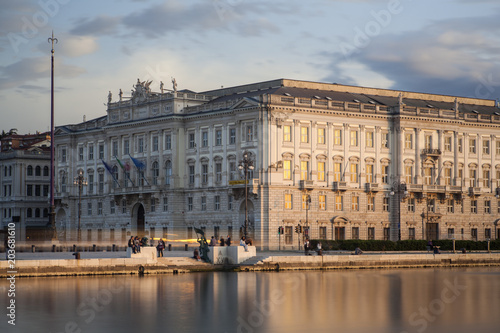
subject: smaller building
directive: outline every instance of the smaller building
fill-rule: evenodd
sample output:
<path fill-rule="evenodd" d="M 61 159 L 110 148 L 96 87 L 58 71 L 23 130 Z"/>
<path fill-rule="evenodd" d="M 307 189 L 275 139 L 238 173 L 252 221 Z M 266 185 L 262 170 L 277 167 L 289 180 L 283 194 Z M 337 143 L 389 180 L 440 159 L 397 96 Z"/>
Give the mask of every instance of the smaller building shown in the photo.
<path fill-rule="evenodd" d="M 0 159 L 0 212 L 0 229 L 3 231 L 7 229 L 8 223 L 16 223 L 16 239 L 20 241 L 39 240 L 45 240 L 49 221 L 50 155 L 50 132 L 23 135 L 8 134 L 1 138 Z"/>

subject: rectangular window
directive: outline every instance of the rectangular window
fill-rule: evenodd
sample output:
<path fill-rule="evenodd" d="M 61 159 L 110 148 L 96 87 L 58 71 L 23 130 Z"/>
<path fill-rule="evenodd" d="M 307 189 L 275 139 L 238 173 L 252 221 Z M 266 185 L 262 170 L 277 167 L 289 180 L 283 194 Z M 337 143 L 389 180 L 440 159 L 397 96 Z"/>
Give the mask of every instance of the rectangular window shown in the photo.
<path fill-rule="evenodd" d="M 469 153 L 474 154 L 476 153 L 476 138 L 470 138 L 469 141 Z"/>
<path fill-rule="evenodd" d="M 369 148 L 373 148 L 374 146 L 374 132 L 370 131 L 366 132 L 366 147 Z"/>
<path fill-rule="evenodd" d="M 367 211 L 373 212 L 374 210 L 375 212 L 375 197 L 373 196 L 368 196 L 367 199 Z"/>
<path fill-rule="evenodd" d="M 350 133 L 350 146 L 355 147 L 357 147 L 359 143 L 358 140 L 358 131 L 356 130 L 351 130 Z"/>
<path fill-rule="evenodd" d="M 103 160 L 104 158 L 104 144 L 100 143 L 98 147 L 100 148 L 98 148 L 99 150 L 99 159 Z"/>
<path fill-rule="evenodd" d="M 103 212 L 102 211 L 103 207 L 102 202 L 98 202 L 98 210 L 97 215 L 102 215 Z"/>
<path fill-rule="evenodd" d="M 35 185 L 35 196 L 41 196 L 41 185 Z"/>
<path fill-rule="evenodd" d="M 356 163 L 351 162 L 350 167 L 350 181 L 354 183 L 357 183 L 358 181 L 358 164 Z"/>
<path fill-rule="evenodd" d="M 220 209 L 220 196 L 218 195 L 217 194 L 214 198 L 214 209 L 215 211 L 219 211 Z"/>
<path fill-rule="evenodd" d="M 113 156 L 117 156 L 118 154 L 118 143 L 117 141 L 113 141 L 112 144 L 112 152 Z"/>
<path fill-rule="evenodd" d="M 249 142 L 253 141 L 253 126 L 251 125 L 247 125 L 246 130 L 246 141 Z"/>
<path fill-rule="evenodd" d="M 325 181 L 325 162 L 318 162 L 317 169 L 318 167 L 317 173 L 317 177 L 318 181 Z"/>
<path fill-rule="evenodd" d="M 326 195 L 319 195 L 318 198 L 319 206 L 319 210 L 326 210 Z"/>
<path fill-rule="evenodd" d="M 88 203 L 87 204 L 87 215 L 90 215 L 88 216 L 92 215 L 92 203 L 90 202 Z"/>
<path fill-rule="evenodd" d="M 202 196 L 201 199 L 201 209 L 202 211 L 206 211 L 206 196 Z"/>
<path fill-rule="evenodd" d="M 310 209 L 310 196 L 307 194 L 303 194 L 302 197 L 302 208 L 303 210 Z"/>
<path fill-rule="evenodd" d="M 195 166 L 193 165 L 189 165 L 189 183 L 190 185 L 194 185 L 195 179 Z"/>
<path fill-rule="evenodd" d="M 287 209 L 291 210 L 292 208 L 292 195 L 290 194 L 285 194 L 285 209 Z"/>
<path fill-rule="evenodd" d="M 445 168 L 444 171 L 444 175 L 445 185 L 451 185 L 451 170 L 452 172 L 451 168 Z"/>
<path fill-rule="evenodd" d="M 163 211 L 166 212 L 168 211 L 168 197 L 163 197 Z"/>
<path fill-rule="evenodd" d="M 343 199 L 342 195 L 337 195 L 335 198 L 335 209 L 338 211 L 342 211 L 343 209 Z"/>
<path fill-rule="evenodd" d="M 350 238 L 355 239 L 357 239 L 355 240 L 359 239 L 359 227 L 352 227 L 352 237 Z"/>
<path fill-rule="evenodd" d="M 283 141 L 286 142 L 291 142 L 291 126 L 289 125 L 284 125 L 283 128 Z"/>
<path fill-rule="evenodd" d="M 304 126 L 300 128 L 301 132 L 301 143 L 308 143 L 309 141 L 309 127 L 306 127 Z"/>
<path fill-rule="evenodd" d="M 472 240 L 477 241 L 477 228 L 472 228 L 471 231 L 471 236 Z"/>
<path fill-rule="evenodd" d="M 167 150 L 171 150 L 172 146 L 171 134 L 166 134 L 165 137 L 165 147 L 163 147 Z"/>
<path fill-rule="evenodd" d="M 368 164 L 365 166 L 366 170 L 366 183 L 373 183 L 373 166 L 372 164 Z"/>
<path fill-rule="evenodd" d="M 285 244 L 290 245 L 293 243 L 293 239 L 292 226 L 285 226 Z"/>
<path fill-rule="evenodd" d="M 381 134 L 382 138 L 381 143 L 381 147 L 384 148 L 389 148 L 389 134 L 388 132 L 384 132 L 382 133 Z"/>
<path fill-rule="evenodd" d="M 496 155 L 499 156 L 500 156 L 500 140 L 497 140 L 496 143 Z"/>
<path fill-rule="evenodd" d="M 116 210 L 115 206 L 115 202 L 114 200 L 110 200 L 110 214 L 115 214 Z"/>
<path fill-rule="evenodd" d="M 386 240 L 390 240 L 390 228 L 383 228 L 383 237 L 384 235 L 383 239 Z"/>
<path fill-rule="evenodd" d="M 122 212 L 124 215 L 127 211 L 127 203 L 126 199 L 123 199 L 121 204 L 122 208 Z"/>
<path fill-rule="evenodd" d="M 193 133 L 189 133 L 188 136 L 188 146 L 190 149 L 194 149 L 195 147 L 195 134 Z"/>
<path fill-rule="evenodd" d="M 202 147 L 208 147 L 208 131 L 203 131 L 202 134 Z"/>
<path fill-rule="evenodd" d="M 446 136 L 444 140 L 444 150 L 448 152 L 451 152 L 452 150 L 452 137 L 450 136 Z"/>
<path fill-rule="evenodd" d="M 409 133 L 405 133 L 405 148 L 408 149 L 413 149 L 413 134 Z"/>
<path fill-rule="evenodd" d="M 33 196 L 33 185 L 27 185 L 27 196 Z M 4 190 L 4 194 L 7 195 L 7 188 L 5 185 Z"/>
<path fill-rule="evenodd" d="M 412 184 L 413 174 L 413 166 L 409 165 L 406 165 L 405 168 L 405 180 L 407 184 Z"/>
<path fill-rule="evenodd" d="M 415 212 L 415 198 L 409 198 L 408 201 L 408 212 Z"/>
<path fill-rule="evenodd" d="M 229 144 L 234 145 L 236 142 L 236 129 L 234 128 L 230 128 L 229 131 Z"/>
<path fill-rule="evenodd" d="M 79 153 L 79 161 L 83 161 L 84 159 L 84 149 L 83 147 L 79 147 L 78 149 Z"/>
<path fill-rule="evenodd" d="M 483 187 L 488 188 L 490 187 L 490 170 L 483 170 Z"/>
<path fill-rule="evenodd" d="M 334 132 L 334 145 L 342 145 L 342 130 L 340 129 L 335 129 Z"/>
<path fill-rule="evenodd" d="M 333 181 L 341 181 L 341 163 L 334 163 L 334 177 Z"/>
<path fill-rule="evenodd" d="M 477 200 L 471 200 L 471 213 L 476 214 L 477 214 Z"/>
<path fill-rule="evenodd" d="M 368 240 L 374 240 L 375 238 L 375 228 L 373 227 L 369 227 L 368 230 Z"/>
<path fill-rule="evenodd" d="M 102 193 L 104 190 L 104 174 L 102 173 L 101 172 L 98 176 L 98 187 L 99 193 Z"/>
<path fill-rule="evenodd" d="M 139 136 L 137 144 L 138 142 L 138 153 L 143 153 L 144 151 L 144 138 Z"/>
<path fill-rule="evenodd" d="M 124 155 L 126 155 L 130 153 L 130 143 L 128 139 L 125 139 L 124 142 L 123 151 Z"/>
<path fill-rule="evenodd" d="M 488 140 L 483 140 L 483 154 L 488 155 L 490 154 L 490 141 Z"/>
<path fill-rule="evenodd" d="M 91 144 L 89 144 L 88 149 L 88 160 L 93 160 L 94 158 L 94 146 Z"/>
<path fill-rule="evenodd" d="M 233 208 L 233 197 L 232 195 L 228 195 L 228 210 L 232 210 Z"/>
<path fill-rule="evenodd" d="M 327 239 L 327 228 L 325 227 L 319 227 L 319 239 Z"/>
<path fill-rule="evenodd" d="M 471 169 L 469 170 L 470 182 L 470 187 L 475 187 L 477 182 L 476 180 L 477 180 L 476 170 L 475 169 Z"/>
<path fill-rule="evenodd" d="M 158 151 L 159 149 L 159 143 L 158 136 L 153 136 L 152 139 L 152 151 Z"/>
<path fill-rule="evenodd" d="M 300 162 L 301 168 L 301 180 L 309 180 L 309 161 L 302 161 Z"/>
<path fill-rule="evenodd" d="M 413 240 L 415 240 L 415 228 L 409 228 L 408 231 L 408 239 Z"/>
<path fill-rule="evenodd" d="M 151 212 L 155 212 L 156 210 L 156 200 L 155 198 L 151 198 L 150 205 L 150 210 Z"/>
<path fill-rule="evenodd" d="M 454 213 L 454 200 L 452 199 L 448 199 L 447 202 L 447 212 L 450 213 Z"/>
<path fill-rule="evenodd" d="M 425 149 L 432 149 L 432 135 L 425 135 Z"/>
<path fill-rule="evenodd" d="M 385 165 L 382 165 L 381 168 L 381 178 L 382 183 L 387 184 L 388 182 L 388 172 L 389 166 Z"/>
<path fill-rule="evenodd" d="M 491 239 L 491 229 L 488 228 L 484 230 L 485 235 L 485 239 Z"/>
<path fill-rule="evenodd" d="M 219 129 L 215 131 L 215 146 L 222 146 L 222 131 L 223 130 Z"/>
<path fill-rule="evenodd" d="M 88 177 L 88 188 L 87 186 L 88 192 L 86 193 L 90 194 L 93 194 L 94 190 L 94 176 L 93 174 L 89 174 Z"/>
<path fill-rule="evenodd" d="M 318 137 L 318 144 L 325 144 L 326 140 L 325 142 L 325 129 L 323 128 L 319 128 L 317 129 Z"/>
<path fill-rule="evenodd" d="M 202 164 L 202 182 L 203 184 L 207 184 L 208 182 L 208 165 L 206 164 Z"/>
<path fill-rule="evenodd" d="M 356 196 L 352 196 L 352 211 L 358 211 L 359 209 L 359 196 L 355 195 Z"/>
<path fill-rule="evenodd" d="M 232 161 L 229 164 L 229 172 L 230 170 L 229 176 L 230 180 L 236 180 L 236 162 Z"/>
<path fill-rule="evenodd" d="M 448 228 L 447 234 L 448 238 L 449 239 L 453 239 L 454 237 L 454 228 Z"/>
<path fill-rule="evenodd" d="M 463 140 L 464 139 L 460 138 L 458 140 L 458 152 L 461 153 L 463 152 Z"/>
<path fill-rule="evenodd" d="M 188 211 L 192 211 L 193 209 L 193 197 L 188 197 L 188 208 L 187 206 Z"/>
<path fill-rule="evenodd" d="M 384 197 L 383 200 L 383 212 L 388 212 L 389 210 L 389 199 L 388 197 Z"/>
<path fill-rule="evenodd" d="M 491 214 L 491 202 L 490 200 L 486 200 L 484 203 L 484 213 L 487 214 Z"/>
<path fill-rule="evenodd" d="M 220 183 L 222 180 L 222 163 L 216 163 L 215 168 L 216 166 L 216 182 Z"/>

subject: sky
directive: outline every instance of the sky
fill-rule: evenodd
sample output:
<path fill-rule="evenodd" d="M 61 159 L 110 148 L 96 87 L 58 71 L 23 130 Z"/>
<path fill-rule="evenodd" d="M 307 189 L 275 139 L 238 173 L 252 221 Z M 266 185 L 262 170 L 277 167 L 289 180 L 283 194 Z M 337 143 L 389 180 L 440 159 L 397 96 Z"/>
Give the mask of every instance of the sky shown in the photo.
<path fill-rule="evenodd" d="M 0 130 L 17 129 L 19 134 L 50 130 L 50 98 L 51 44 L 48 39 L 54 32 L 55 78 L 55 126 L 72 124 L 106 115 L 106 103 L 109 90 L 116 101 L 120 88 L 127 97 L 137 80 L 152 80 L 151 89 L 159 92 L 160 80 L 171 89 L 171 79 L 175 78 L 179 89 L 188 89 L 199 92 L 225 87 L 282 78 L 491 99 L 500 99 L 500 0 L 490 0 L 211 0 L 0 0 Z"/>

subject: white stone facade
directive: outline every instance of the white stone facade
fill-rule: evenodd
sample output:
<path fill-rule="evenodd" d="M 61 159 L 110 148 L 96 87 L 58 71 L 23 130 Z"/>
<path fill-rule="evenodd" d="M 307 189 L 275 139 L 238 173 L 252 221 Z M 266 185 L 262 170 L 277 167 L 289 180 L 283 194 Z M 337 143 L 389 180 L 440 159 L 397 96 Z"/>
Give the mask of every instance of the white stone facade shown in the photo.
<path fill-rule="evenodd" d="M 259 248 L 297 248 L 305 235 L 294 232 L 296 226 L 308 227 L 309 238 L 346 239 L 437 239 L 450 238 L 480 240 L 499 237 L 497 226 L 500 215 L 500 111 L 494 101 L 289 80 L 275 80 L 199 93 L 189 91 L 137 94 L 109 104 L 107 116 L 75 125 L 58 127 L 56 134 L 56 224 L 67 240 L 76 239 L 78 208 L 78 187 L 73 185 L 73 179 L 81 169 L 90 184 L 82 189 L 81 239 L 90 241 L 123 242 L 136 233 L 176 240 L 196 238 L 192 227 L 205 228 L 207 238 L 215 234 L 225 237 L 230 234 L 237 243 L 245 217 L 244 185 L 238 167 L 245 151 L 256 166 L 248 184 L 249 233 Z M 145 164 L 144 178 L 140 174 L 131 157 Z M 284 227 L 285 234 L 278 235 L 278 227 Z M 112 173 L 107 171 L 101 159 L 109 165 Z"/>

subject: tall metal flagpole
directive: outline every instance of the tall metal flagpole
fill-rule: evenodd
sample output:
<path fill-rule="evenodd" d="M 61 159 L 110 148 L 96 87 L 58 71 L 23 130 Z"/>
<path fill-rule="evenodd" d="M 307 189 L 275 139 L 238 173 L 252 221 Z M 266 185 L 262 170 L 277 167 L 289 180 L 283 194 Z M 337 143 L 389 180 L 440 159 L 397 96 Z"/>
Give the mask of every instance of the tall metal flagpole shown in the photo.
<path fill-rule="evenodd" d="M 48 42 L 52 44 L 51 55 L 51 159 L 50 163 L 51 167 L 50 178 L 50 212 L 49 216 L 52 234 L 52 240 L 57 240 L 57 235 L 55 221 L 55 202 L 54 197 L 55 189 L 54 191 L 55 169 L 54 159 L 55 155 L 54 128 L 54 42 L 58 42 L 57 38 L 55 38 L 52 30 L 52 37 L 48 38 Z"/>

